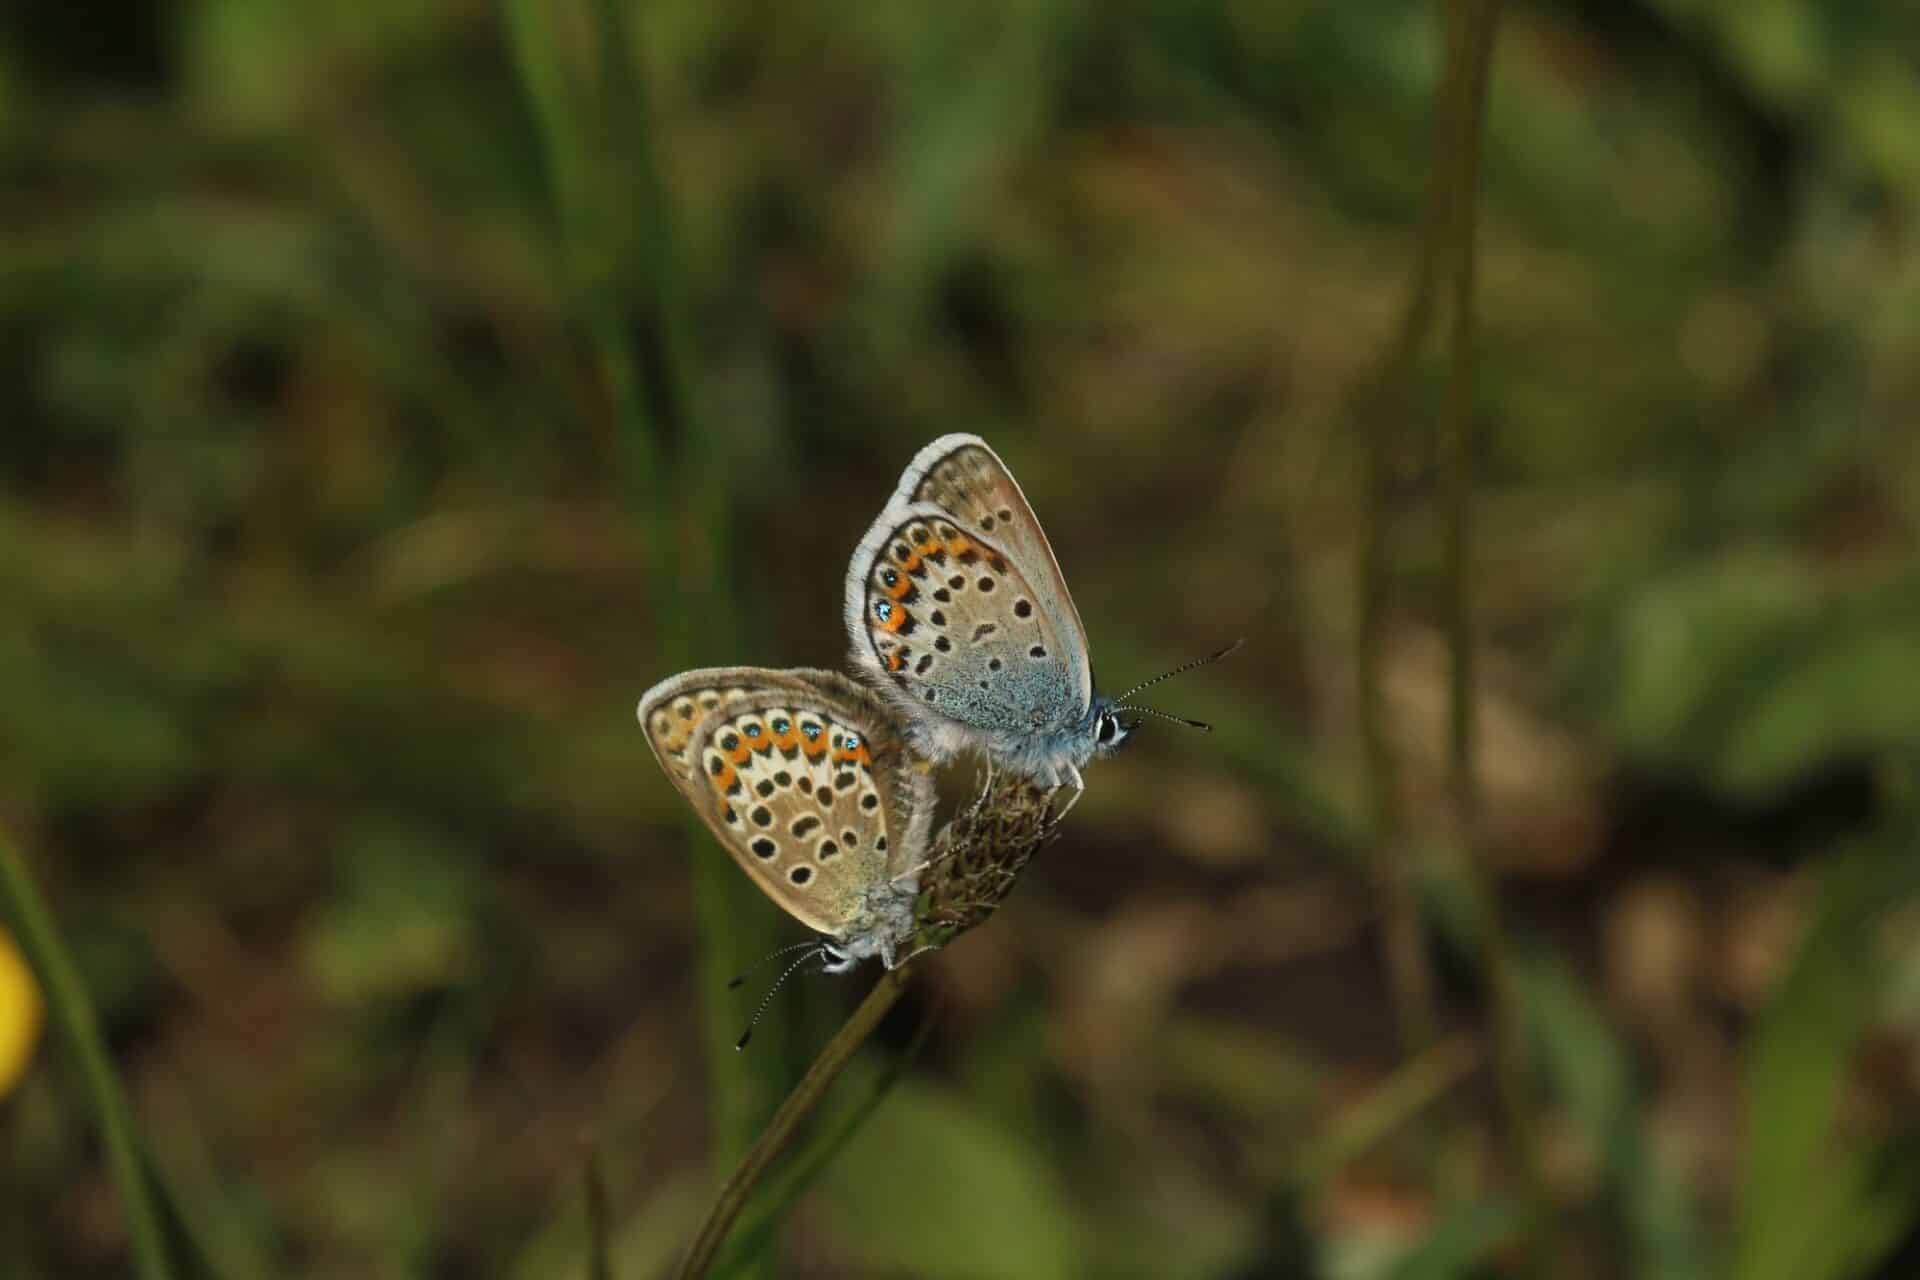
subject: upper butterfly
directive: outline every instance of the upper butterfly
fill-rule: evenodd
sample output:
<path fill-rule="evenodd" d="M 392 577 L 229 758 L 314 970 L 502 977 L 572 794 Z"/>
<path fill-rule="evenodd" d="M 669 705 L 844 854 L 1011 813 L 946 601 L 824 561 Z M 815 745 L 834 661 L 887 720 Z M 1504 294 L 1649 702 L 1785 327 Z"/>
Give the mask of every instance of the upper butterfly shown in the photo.
<path fill-rule="evenodd" d="M 934 806 L 933 782 L 925 769 L 915 768 L 893 714 L 869 691 L 839 673 L 802 669 L 784 671 L 739 667 L 690 671 L 654 685 L 639 702 L 638 717 L 665 772 L 731 855 L 778 906 L 828 938 L 817 948 L 826 972 L 842 972 L 872 955 L 894 969 L 917 928 L 914 910 Z"/>
<path fill-rule="evenodd" d="M 846 580 L 844 606 L 856 667 L 871 677 L 906 719 L 916 748 L 938 762 L 967 746 L 977 747 L 997 762 L 1049 786 L 1084 787 L 1078 770 L 1096 755 L 1116 749 L 1138 723 L 1122 721 L 1123 702 L 1097 694 L 1092 686 L 1086 635 L 1050 545 L 1020 488 L 998 456 L 978 436 L 955 434 L 938 438 L 913 457 L 891 499 L 855 550 Z"/>

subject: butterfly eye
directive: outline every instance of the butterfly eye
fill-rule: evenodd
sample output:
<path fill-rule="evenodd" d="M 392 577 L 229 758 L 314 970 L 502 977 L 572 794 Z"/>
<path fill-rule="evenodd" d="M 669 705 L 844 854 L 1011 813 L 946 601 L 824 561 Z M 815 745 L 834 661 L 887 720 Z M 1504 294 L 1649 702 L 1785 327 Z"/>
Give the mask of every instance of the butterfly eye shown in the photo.
<path fill-rule="evenodd" d="M 1104 744 L 1111 742 L 1117 731 L 1117 720 L 1112 714 L 1103 714 L 1100 720 L 1097 737 L 1099 743 Z"/>

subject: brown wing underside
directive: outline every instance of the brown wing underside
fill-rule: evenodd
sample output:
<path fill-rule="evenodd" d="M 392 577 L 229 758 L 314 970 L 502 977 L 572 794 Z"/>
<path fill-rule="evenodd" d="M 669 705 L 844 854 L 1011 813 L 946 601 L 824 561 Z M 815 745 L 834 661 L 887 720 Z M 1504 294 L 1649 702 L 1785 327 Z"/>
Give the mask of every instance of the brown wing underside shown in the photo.
<path fill-rule="evenodd" d="M 925 773 L 911 768 L 891 715 L 871 693 L 836 673 L 729 668 L 687 673 L 652 690 L 641 706 L 642 721 L 665 770 L 730 854 L 775 902 L 816 931 L 838 933 L 856 918 L 868 887 L 922 860 L 931 813 L 931 784 Z"/>

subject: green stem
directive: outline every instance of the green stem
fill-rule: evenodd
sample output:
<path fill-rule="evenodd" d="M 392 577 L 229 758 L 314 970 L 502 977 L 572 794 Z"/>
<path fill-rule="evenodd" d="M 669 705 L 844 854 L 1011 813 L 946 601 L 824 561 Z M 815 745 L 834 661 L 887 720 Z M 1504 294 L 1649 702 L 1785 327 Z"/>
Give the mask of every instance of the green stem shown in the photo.
<path fill-rule="evenodd" d="M 45 988 L 47 1003 L 81 1074 L 97 1115 L 111 1172 L 119 1189 L 137 1273 L 143 1280 L 165 1280 L 172 1274 L 159 1219 L 149 1195 L 130 1112 L 103 1041 L 91 1001 L 52 916 L 15 847 L 0 834 L 0 905 L 15 925 L 23 951 Z"/>
<path fill-rule="evenodd" d="M 1448 63 L 1457 67 L 1458 92 L 1447 153 L 1452 162 L 1449 262 L 1448 382 L 1441 428 L 1440 460 L 1445 494 L 1445 555 L 1450 663 L 1449 792 L 1466 875 L 1481 918 L 1482 956 L 1490 986 L 1494 1026 L 1496 1086 L 1535 1233 L 1534 1270 L 1541 1275 L 1557 1274 L 1558 1249 L 1551 1202 L 1540 1158 L 1537 1108 L 1529 1080 L 1523 1015 L 1497 886 L 1481 860 L 1481 796 L 1476 766 L 1476 679 L 1473 616 L 1473 403 L 1476 374 L 1476 207 L 1486 106 L 1500 0 L 1448 0 Z"/>
<path fill-rule="evenodd" d="M 613 1274 L 611 1260 L 609 1195 L 597 1141 L 587 1152 L 583 1175 L 586 1218 L 588 1280 L 611 1280 Z"/>
<path fill-rule="evenodd" d="M 706 1274 L 733 1224 L 770 1165 L 793 1140 L 800 1124 L 814 1112 L 830 1085 L 908 987 L 912 966 L 905 965 L 885 973 L 817 1058 L 767 1124 L 726 1181 L 675 1275 L 676 1280 L 693 1280 Z"/>
<path fill-rule="evenodd" d="M 782 1216 L 819 1177 L 873 1115 L 923 1049 L 937 1021 L 935 1010 L 929 1010 L 908 1046 L 888 1064 L 863 1098 L 834 1121 L 829 1131 L 820 1135 L 787 1164 L 777 1179 L 764 1185 L 740 1216 L 741 1225 L 730 1233 L 731 1243 L 720 1256 L 718 1268 L 722 1275 L 734 1275 L 739 1262 L 758 1251 L 776 1228 Z"/>
<path fill-rule="evenodd" d="M 1409 417 L 1411 366 L 1433 315 L 1448 206 L 1447 131 L 1460 90 L 1455 58 L 1448 58 L 1437 100 L 1435 136 L 1414 259 L 1398 324 L 1358 399 L 1363 494 L 1357 562 L 1356 691 L 1378 883 L 1384 900 L 1383 957 L 1393 995 L 1403 1054 L 1410 1057 L 1424 1052 L 1436 1039 L 1438 1024 L 1426 936 L 1413 885 L 1397 793 L 1397 767 L 1385 727 L 1383 663 L 1392 583 L 1391 513 L 1395 429 Z"/>
<path fill-rule="evenodd" d="M 661 665 L 673 671 L 731 651 L 734 626 L 727 583 L 729 467 L 719 464 L 720 443 L 699 419 L 698 375 L 677 249 L 676 221 L 651 121 L 645 67 L 632 23 L 650 12 L 610 0 L 570 3 L 570 15 L 583 21 L 590 40 L 561 43 L 546 0 L 502 0 L 516 63 L 537 124 L 573 299 L 590 352 L 608 389 L 619 482 L 642 537 Z M 785 1080 L 787 1038 L 775 1023 L 762 1035 L 768 1049 L 746 1063 L 731 1051 L 738 1017 L 727 980 L 772 947 L 772 912 L 747 880 L 712 849 L 705 828 L 689 815 L 687 843 L 700 954 L 701 997 L 718 1160 L 729 1161 L 746 1147 Z M 591 45 L 592 59 L 568 54 Z"/>

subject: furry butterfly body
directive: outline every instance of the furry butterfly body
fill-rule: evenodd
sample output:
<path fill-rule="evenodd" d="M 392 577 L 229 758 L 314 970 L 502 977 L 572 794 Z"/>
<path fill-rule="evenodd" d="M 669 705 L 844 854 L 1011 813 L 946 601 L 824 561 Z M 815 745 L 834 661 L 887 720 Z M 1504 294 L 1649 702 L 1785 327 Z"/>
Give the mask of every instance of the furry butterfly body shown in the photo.
<path fill-rule="evenodd" d="M 691 671 L 660 682 L 641 698 L 637 715 L 665 772 L 724 847 L 766 894 L 796 919 L 828 937 L 821 945 L 826 970 L 837 973 L 872 955 L 894 968 L 917 927 L 914 910 L 934 806 L 933 786 L 927 771 L 917 763 L 893 712 L 869 690 L 837 673 L 808 669 L 776 670 L 737 666 Z"/>

